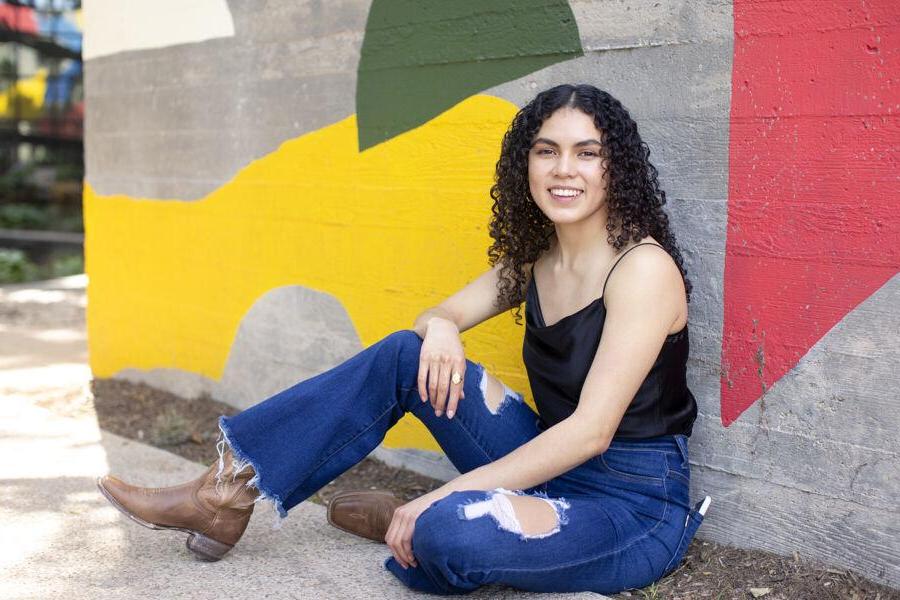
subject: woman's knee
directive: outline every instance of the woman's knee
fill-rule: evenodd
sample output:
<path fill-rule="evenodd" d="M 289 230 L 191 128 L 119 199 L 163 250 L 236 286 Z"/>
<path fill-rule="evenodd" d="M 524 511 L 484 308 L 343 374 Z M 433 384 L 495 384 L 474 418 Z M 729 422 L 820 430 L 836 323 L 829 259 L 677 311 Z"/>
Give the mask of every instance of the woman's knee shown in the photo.
<path fill-rule="evenodd" d="M 462 510 L 465 505 L 485 499 L 487 493 L 479 490 L 455 491 L 429 506 L 417 519 L 413 535 L 413 550 L 417 557 L 427 560 L 454 555 L 460 547 L 464 548 L 471 544 L 471 540 L 466 539 L 466 533 L 459 525 L 463 523 Z"/>
<path fill-rule="evenodd" d="M 367 351 L 376 353 L 381 368 L 388 370 L 396 369 L 399 386 L 406 388 L 415 388 L 422 341 L 414 331 L 409 329 L 393 331 L 368 348 Z"/>
<path fill-rule="evenodd" d="M 484 545 L 484 535 L 463 517 L 463 506 L 484 500 L 488 492 L 477 490 L 466 490 L 452 493 L 433 504 L 419 516 L 413 534 L 412 545 L 414 554 L 420 566 L 430 573 L 437 575 L 458 590 L 471 590 L 480 586 L 483 582 L 479 581 L 480 565 L 486 560 L 485 556 L 492 554 L 492 550 Z"/>
<path fill-rule="evenodd" d="M 415 331 L 408 329 L 402 329 L 393 332 L 384 337 L 378 344 L 387 345 L 396 347 L 402 351 L 415 351 L 417 356 L 422 344 L 422 340 Z"/>

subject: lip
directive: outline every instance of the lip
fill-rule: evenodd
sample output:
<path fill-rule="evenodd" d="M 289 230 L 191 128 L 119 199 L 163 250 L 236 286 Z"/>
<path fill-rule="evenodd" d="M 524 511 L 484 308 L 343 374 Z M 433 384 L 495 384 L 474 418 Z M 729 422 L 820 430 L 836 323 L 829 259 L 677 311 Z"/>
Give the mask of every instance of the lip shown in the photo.
<path fill-rule="evenodd" d="M 584 190 L 580 188 L 576 188 L 568 186 L 553 186 L 547 190 L 553 200 L 561 204 L 570 204 L 582 196 L 584 192 Z M 573 196 L 559 196 L 554 194 L 552 190 L 560 190 L 575 191 L 579 193 Z"/>

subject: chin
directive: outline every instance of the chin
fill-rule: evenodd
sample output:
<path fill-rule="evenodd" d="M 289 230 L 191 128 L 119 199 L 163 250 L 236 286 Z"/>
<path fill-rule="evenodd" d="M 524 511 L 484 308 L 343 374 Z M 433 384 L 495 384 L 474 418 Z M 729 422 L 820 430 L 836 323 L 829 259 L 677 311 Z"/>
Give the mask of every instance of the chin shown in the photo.
<path fill-rule="evenodd" d="M 542 211 L 548 219 L 556 225 L 560 225 L 576 223 L 585 219 L 590 216 L 590 213 L 585 213 L 582 211 L 577 211 L 562 209 L 555 208 Z"/>

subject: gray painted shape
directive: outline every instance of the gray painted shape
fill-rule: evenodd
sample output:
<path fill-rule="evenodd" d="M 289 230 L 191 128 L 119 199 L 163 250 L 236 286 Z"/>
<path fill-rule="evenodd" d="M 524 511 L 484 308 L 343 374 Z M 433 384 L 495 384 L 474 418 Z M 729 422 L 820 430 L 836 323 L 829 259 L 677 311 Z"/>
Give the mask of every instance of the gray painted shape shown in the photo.
<path fill-rule="evenodd" d="M 369 6 L 369 1 L 339 0 L 332 2 L 279 0 L 266 3 L 263 11 L 254 3 L 229 0 L 235 26 L 235 37 L 149 50 L 127 52 L 86 61 L 84 78 L 86 115 L 85 146 L 86 179 L 98 194 L 124 194 L 139 198 L 197 200 L 216 189 L 252 161 L 274 151 L 282 143 L 338 121 L 354 113 L 357 64 Z"/>
<path fill-rule="evenodd" d="M 198 374 L 176 369 L 122 369 L 114 377 L 147 384 L 190 400 L 205 395 L 240 409 L 246 409 L 297 383 L 334 367 L 364 349 L 350 319 L 340 302 L 333 296 L 298 286 L 284 286 L 269 291 L 256 301 L 241 321 L 220 381 Z M 388 448 L 381 445 L 369 455 L 391 466 L 403 467 L 425 475 L 447 481 L 460 474 L 444 454 L 411 448 Z"/>
<path fill-rule="evenodd" d="M 855 570 L 878 582 L 900 588 L 900 563 L 897 552 L 900 530 L 897 512 L 864 506 L 783 486 L 763 480 L 747 478 L 716 469 L 695 466 L 693 487 L 696 495 L 709 494 L 713 500 L 706 517 L 697 534 L 700 538 L 744 548 L 762 549 L 788 556 L 795 551 L 804 558 L 814 558 L 825 563 Z"/>
<path fill-rule="evenodd" d="M 762 548 L 783 553 L 797 552 L 859 571 L 895 587 L 900 587 L 900 503 L 900 473 L 897 468 L 900 451 L 895 438 L 900 426 L 897 399 L 899 352 L 896 342 L 900 324 L 900 313 L 895 309 L 900 298 L 900 275 L 895 276 L 836 325 L 807 355 L 756 404 L 727 429 L 717 426 L 718 417 L 701 416 L 690 444 L 698 470 L 695 485 L 699 493 L 723 496 L 733 503 L 728 510 L 710 515 L 701 532 L 716 540 Z M 767 533 L 743 539 L 749 527 Z"/>
<path fill-rule="evenodd" d="M 202 375 L 177 369 L 122 369 L 113 376 L 131 381 L 145 383 L 189 399 L 205 394 L 240 409 L 246 409 L 297 383 L 336 366 L 363 349 L 350 319 L 340 302 L 331 295 L 299 286 L 284 286 L 270 290 L 257 299 L 242 320 L 231 346 L 220 382 Z"/>
<path fill-rule="evenodd" d="M 362 347 L 352 323 L 340 302 L 331 295 L 297 286 L 285 286 L 268 291 L 256 301 L 241 322 L 226 363 L 221 383 L 220 400 L 240 408 L 247 408 L 297 383 L 336 366 L 359 352 Z"/>

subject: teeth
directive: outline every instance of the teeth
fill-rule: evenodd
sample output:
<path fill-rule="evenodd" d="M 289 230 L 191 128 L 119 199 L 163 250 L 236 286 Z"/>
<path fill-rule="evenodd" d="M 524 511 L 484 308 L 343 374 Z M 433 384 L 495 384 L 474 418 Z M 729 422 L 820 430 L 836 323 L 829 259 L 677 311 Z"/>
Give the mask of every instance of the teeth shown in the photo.
<path fill-rule="evenodd" d="M 578 190 L 562 189 L 550 189 L 551 193 L 554 195 L 568 197 L 573 197 L 578 195 L 582 192 Z"/>

